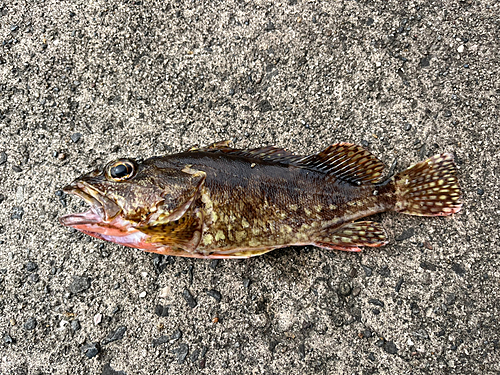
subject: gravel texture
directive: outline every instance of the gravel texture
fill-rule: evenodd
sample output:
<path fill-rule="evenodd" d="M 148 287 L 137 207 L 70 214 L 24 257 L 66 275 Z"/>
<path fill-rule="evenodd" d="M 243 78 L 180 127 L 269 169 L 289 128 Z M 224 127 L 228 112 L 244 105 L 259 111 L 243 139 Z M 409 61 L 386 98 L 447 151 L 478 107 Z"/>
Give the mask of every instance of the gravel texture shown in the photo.
<path fill-rule="evenodd" d="M 470 374 L 500 374 L 500 205 L 500 139 L 499 132 L 500 62 L 500 2 L 492 0 L 442 1 L 317 1 L 291 0 L 282 2 L 200 1 L 4 1 L 0 3 L 0 339 L 0 374 Z M 240 148 L 274 144 L 305 155 L 340 141 L 362 144 L 390 166 L 397 159 L 396 172 L 438 152 L 455 153 L 465 202 L 462 212 L 450 218 L 421 218 L 388 213 L 375 216 L 390 234 L 390 245 L 356 254 L 322 250 L 314 247 L 282 249 L 254 259 L 210 261 L 162 257 L 100 241 L 58 225 L 59 215 L 84 210 L 79 199 L 66 196 L 60 189 L 79 175 L 114 158 L 161 155 L 230 138 Z"/>

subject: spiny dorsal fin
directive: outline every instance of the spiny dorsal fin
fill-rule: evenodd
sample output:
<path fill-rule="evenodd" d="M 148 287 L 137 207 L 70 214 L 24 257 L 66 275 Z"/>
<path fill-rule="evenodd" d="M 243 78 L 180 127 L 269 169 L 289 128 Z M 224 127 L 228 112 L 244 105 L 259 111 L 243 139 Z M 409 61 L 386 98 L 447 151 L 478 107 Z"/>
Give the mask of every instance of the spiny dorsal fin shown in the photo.
<path fill-rule="evenodd" d="M 208 147 L 194 148 L 189 151 L 220 152 L 231 155 L 284 164 L 320 172 L 334 176 L 339 179 L 350 183 L 359 184 L 367 182 L 375 183 L 379 181 L 385 165 L 368 151 L 360 146 L 354 144 L 344 143 L 335 144 L 327 148 L 319 153 L 308 156 L 295 155 L 287 150 L 273 146 L 251 149 L 247 150 L 243 149 L 234 149 L 228 146 L 230 141 L 216 142 Z"/>
<path fill-rule="evenodd" d="M 257 159 L 285 164 L 289 165 L 302 158 L 304 156 L 294 154 L 284 149 L 273 146 L 268 146 L 260 148 L 248 149 L 235 149 L 228 146 L 232 142 L 229 140 L 225 141 L 217 142 L 209 146 L 200 148 L 194 147 L 188 151 L 218 152 L 221 152 L 226 154 L 248 158 Z"/>
<path fill-rule="evenodd" d="M 329 146 L 324 150 L 317 154 L 311 155 L 298 160 L 297 163 L 306 168 L 326 173 L 332 175 L 341 180 L 357 184 L 365 182 L 375 183 L 379 181 L 384 168 L 384 164 L 368 151 L 358 145 L 346 143 L 340 143 Z"/>

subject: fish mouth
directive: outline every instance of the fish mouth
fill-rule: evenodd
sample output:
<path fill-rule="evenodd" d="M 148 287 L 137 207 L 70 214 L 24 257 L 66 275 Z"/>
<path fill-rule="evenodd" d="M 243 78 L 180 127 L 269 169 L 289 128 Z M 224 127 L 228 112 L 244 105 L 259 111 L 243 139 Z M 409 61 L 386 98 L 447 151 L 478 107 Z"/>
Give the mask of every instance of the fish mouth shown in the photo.
<path fill-rule="evenodd" d="M 75 227 L 87 225 L 98 224 L 108 222 L 117 216 L 122 210 L 118 205 L 99 191 L 89 184 L 83 181 L 76 181 L 62 189 L 65 193 L 77 196 L 83 199 L 86 203 L 90 205 L 90 209 L 86 212 L 69 214 L 61 216 L 59 219 L 62 224 L 69 227 Z"/>

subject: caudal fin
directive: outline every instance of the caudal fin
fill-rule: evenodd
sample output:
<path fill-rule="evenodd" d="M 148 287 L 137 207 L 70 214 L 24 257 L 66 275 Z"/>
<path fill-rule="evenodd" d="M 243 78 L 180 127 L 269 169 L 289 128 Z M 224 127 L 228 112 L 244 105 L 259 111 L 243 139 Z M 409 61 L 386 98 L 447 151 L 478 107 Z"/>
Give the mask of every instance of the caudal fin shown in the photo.
<path fill-rule="evenodd" d="M 444 154 L 436 155 L 396 175 L 394 180 L 396 191 L 396 200 L 395 211 L 412 215 L 427 216 L 446 216 L 457 212 L 462 208 L 461 193 L 457 178 L 457 171 L 451 154 L 446 153 Z"/>

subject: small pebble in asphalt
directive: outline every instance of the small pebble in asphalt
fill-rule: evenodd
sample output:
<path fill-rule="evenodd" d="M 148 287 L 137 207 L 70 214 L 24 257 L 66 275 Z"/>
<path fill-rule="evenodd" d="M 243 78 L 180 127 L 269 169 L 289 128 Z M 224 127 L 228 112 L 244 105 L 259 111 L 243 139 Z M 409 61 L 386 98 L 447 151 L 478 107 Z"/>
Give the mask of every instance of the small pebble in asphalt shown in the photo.
<path fill-rule="evenodd" d="M 343 296 L 348 296 L 351 292 L 351 286 L 346 282 L 342 282 L 339 286 L 339 293 Z"/>
<path fill-rule="evenodd" d="M 5 334 L 3 338 L 3 339 L 6 344 L 10 344 L 14 343 L 14 340 L 9 334 Z"/>
<path fill-rule="evenodd" d="M 183 297 L 186 301 L 188 305 L 192 308 L 196 307 L 197 306 L 197 302 L 188 289 L 184 289 L 183 294 L 182 292 Z"/>
<path fill-rule="evenodd" d="M 463 275 L 467 272 L 466 271 L 461 265 L 457 263 L 453 263 L 452 266 L 452 270 L 459 275 Z"/>
<path fill-rule="evenodd" d="M 34 284 L 38 282 L 40 279 L 39 275 L 36 273 L 34 273 L 29 276 L 29 281 Z"/>
<path fill-rule="evenodd" d="M 152 340 L 152 345 L 154 346 L 158 346 L 162 344 L 167 343 L 169 341 L 169 337 L 165 335 L 162 336 L 158 338 Z"/>
<path fill-rule="evenodd" d="M 399 292 L 404 281 L 404 279 L 402 278 L 400 278 L 397 283 L 395 287 L 395 291 L 398 292 Z"/>
<path fill-rule="evenodd" d="M 376 299 L 369 299 L 368 301 L 369 303 L 377 306 L 384 307 L 384 302 L 380 301 L 382 300 Z"/>
<path fill-rule="evenodd" d="M 97 325 L 101 323 L 102 321 L 103 315 L 102 313 L 98 313 L 94 315 L 94 324 Z"/>
<path fill-rule="evenodd" d="M 220 293 L 217 291 L 213 289 L 207 291 L 207 295 L 211 296 L 212 297 L 218 302 L 220 302 L 222 297 Z"/>
<path fill-rule="evenodd" d="M 109 333 L 107 337 L 102 341 L 102 345 L 105 345 L 112 342 L 117 341 L 122 339 L 127 329 L 127 327 L 125 326 L 120 326 L 113 332 Z"/>
<path fill-rule="evenodd" d="M 182 336 L 182 330 L 181 332 L 178 328 L 170 337 L 170 339 L 172 342 L 177 340 L 181 338 Z"/>
<path fill-rule="evenodd" d="M 273 31 L 275 28 L 274 24 L 270 21 L 266 24 L 265 29 L 265 31 Z"/>
<path fill-rule="evenodd" d="M 157 316 L 164 317 L 168 316 L 168 312 L 169 306 L 167 306 L 157 305 L 155 308 L 155 313 Z"/>
<path fill-rule="evenodd" d="M 182 364 L 187 356 L 188 352 L 189 352 L 189 348 L 187 344 L 180 344 L 178 348 L 174 349 L 174 353 L 178 354 L 177 355 L 177 362 L 180 364 Z"/>
<path fill-rule="evenodd" d="M 200 353 L 199 349 L 195 349 L 190 356 L 190 360 L 193 362 L 196 362 L 198 359 Z"/>
<path fill-rule="evenodd" d="M 32 272 L 37 270 L 38 268 L 37 264 L 33 262 L 27 262 L 25 265 L 25 267 L 28 272 Z"/>
<path fill-rule="evenodd" d="M 366 276 L 369 277 L 372 275 L 372 269 L 366 266 L 362 266 Z"/>
<path fill-rule="evenodd" d="M 379 275 L 383 277 L 387 277 L 389 276 L 391 271 L 390 270 L 388 266 L 389 265 L 383 265 L 378 271 Z"/>
<path fill-rule="evenodd" d="M 387 353 L 392 354 L 396 354 L 397 352 L 397 348 L 393 341 L 387 341 L 386 343 L 385 341 L 384 349 Z"/>
<path fill-rule="evenodd" d="M 73 280 L 69 287 L 69 291 L 74 294 L 77 294 L 82 292 L 90 288 L 90 280 L 88 277 L 80 276 L 73 276 Z"/>
<path fill-rule="evenodd" d="M 80 321 L 77 319 L 75 319 L 71 321 L 71 328 L 73 331 L 77 331 L 81 329 Z"/>
<path fill-rule="evenodd" d="M 30 318 L 25 322 L 24 327 L 27 330 L 32 330 L 36 328 L 37 322 L 35 318 Z"/>
<path fill-rule="evenodd" d="M 22 219 L 24 212 L 24 211 L 23 207 L 15 206 L 12 209 L 11 219 L 20 220 Z"/>
<path fill-rule="evenodd" d="M 111 363 L 106 363 L 103 367 L 101 375 L 128 375 L 123 371 L 117 371 L 112 368 L 110 364 Z"/>
<path fill-rule="evenodd" d="M 84 355 L 89 359 L 94 357 L 100 352 L 100 348 L 99 343 L 88 343 L 83 345 L 82 344 L 81 350 Z"/>
<path fill-rule="evenodd" d="M 402 241 L 411 238 L 414 234 L 414 228 L 410 227 L 394 239 L 397 241 Z"/>
<path fill-rule="evenodd" d="M 302 359 L 306 358 L 305 357 L 305 346 L 303 343 L 299 345 L 298 349 L 299 357 Z"/>
<path fill-rule="evenodd" d="M 80 140 L 82 135 L 79 133 L 73 133 L 70 137 L 73 142 L 76 143 Z"/>
<path fill-rule="evenodd" d="M 412 314 L 417 315 L 420 313 L 420 309 L 417 304 L 416 302 L 411 302 L 410 305 L 410 307 Z"/>

